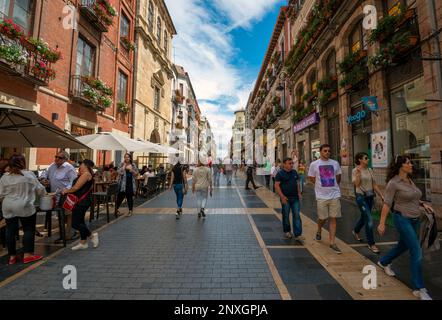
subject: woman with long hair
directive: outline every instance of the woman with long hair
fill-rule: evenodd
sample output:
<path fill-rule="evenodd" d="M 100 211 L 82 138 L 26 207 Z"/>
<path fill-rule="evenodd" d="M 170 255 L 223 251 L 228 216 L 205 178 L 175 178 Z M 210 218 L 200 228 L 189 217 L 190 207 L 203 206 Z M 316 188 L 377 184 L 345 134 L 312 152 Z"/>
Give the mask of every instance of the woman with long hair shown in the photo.
<path fill-rule="evenodd" d="M 133 163 L 132 154 L 126 153 L 124 157 L 124 162 L 120 166 L 118 170 L 118 176 L 119 192 L 117 198 L 117 202 L 116 206 L 118 210 L 125 197 L 126 197 L 129 211 L 127 216 L 132 216 L 133 212 L 133 200 L 136 189 L 136 179 L 139 172 L 137 168 Z"/>
<path fill-rule="evenodd" d="M 387 177 L 387 184 L 384 203 L 378 228 L 378 231 L 381 236 L 385 233 L 385 224 L 390 210 L 393 214 L 393 218 L 395 226 L 400 238 L 398 244 L 379 260 L 378 265 L 390 276 L 396 276 L 391 267 L 392 261 L 407 251 L 410 251 L 410 259 L 413 294 L 423 300 L 432 300 L 425 288 L 422 273 L 422 251 L 418 237 L 418 233 L 422 211 L 434 212 L 432 208 L 420 200 L 422 196 L 422 192 L 414 183 L 411 177 L 413 170 L 413 165 L 409 156 L 397 156 L 394 162 L 390 164 Z"/>
<path fill-rule="evenodd" d="M 355 226 L 352 232 L 353 235 L 357 241 L 362 242 L 362 239 L 358 236 L 361 230 L 365 225 L 365 231 L 369 249 L 374 253 L 378 254 L 380 251 L 375 244 L 373 232 L 373 224 L 372 211 L 375 197 L 375 193 L 377 193 L 383 201 L 384 199 L 382 193 L 374 179 L 372 170 L 368 167 L 369 163 L 369 157 L 367 153 L 362 152 L 355 155 L 355 164 L 356 166 L 352 174 L 352 179 L 355 189 L 356 202 L 361 213 L 361 217 Z"/>
<path fill-rule="evenodd" d="M 83 160 L 79 168 L 79 176 L 74 180 L 72 188 L 63 190 L 62 195 L 73 194 L 80 200 L 75 205 L 72 211 L 72 227 L 80 233 L 80 243 L 71 249 L 75 251 L 88 249 L 88 237 L 91 241 L 94 248 L 98 247 L 99 242 L 98 233 L 91 233 L 85 222 L 85 214 L 90 207 L 92 202 L 91 197 L 91 193 L 93 186 L 93 177 L 94 173 L 93 170 L 94 164 L 91 160 Z"/>
<path fill-rule="evenodd" d="M 6 239 L 9 256 L 9 265 L 13 265 L 17 262 L 18 258 L 16 251 L 16 235 L 18 232 L 20 222 L 23 228 L 24 233 L 23 240 L 24 254 L 23 261 L 25 264 L 42 259 L 42 255 L 34 255 L 34 251 L 36 228 L 36 210 L 34 205 L 36 198 L 36 193 L 43 195 L 46 193 L 45 188 L 38 180 L 32 172 L 25 170 L 26 166 L 25 159 L 22 155 L 16 155 L 11 157 L 9 164 L 9 173 L 2 176 L 0 180 L 0 199 L 3 199 L 2 206 L 3 217 L 5 218 L 7 227 L 6 232 Z"/>
<path fill-rule="evenodd" d="M 173 167 L 171 173 L 171 180 L 169 190 L 173 188 L 176 195 L 177 208 L 176 217 L 177 220 L 181 218 L 184 196 L 187 192 L 187 177 L 186 179 L 187 168 L 178 161 Z"/>

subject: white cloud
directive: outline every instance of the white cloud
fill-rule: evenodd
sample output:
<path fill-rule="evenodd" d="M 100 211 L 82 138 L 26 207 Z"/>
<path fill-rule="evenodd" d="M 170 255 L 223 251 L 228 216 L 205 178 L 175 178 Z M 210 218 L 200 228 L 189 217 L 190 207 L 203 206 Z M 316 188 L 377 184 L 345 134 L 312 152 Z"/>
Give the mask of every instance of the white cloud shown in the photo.
<path fill-rule="evenodd" d="M 208 119 L 215 134 L 216 140 L 219 136 L 230 140 L 234 117 L 233 111 L 245 108 L 252 85 L 249 79 L 244 78 L 243 71 L 231 63 L 236 51 L 229 31 L 238 27 L 249 28 L 254 21 L 259 21 L 272 6 L 276 5 L 279 1 L 273 0 L 215 0 L 208 6 L 208 1 L 198 0 L 165 0 L 177 30 L 178 34 L 174 39 L 174 62 L 184 67 L 189 74 L 202 112 Z"/>

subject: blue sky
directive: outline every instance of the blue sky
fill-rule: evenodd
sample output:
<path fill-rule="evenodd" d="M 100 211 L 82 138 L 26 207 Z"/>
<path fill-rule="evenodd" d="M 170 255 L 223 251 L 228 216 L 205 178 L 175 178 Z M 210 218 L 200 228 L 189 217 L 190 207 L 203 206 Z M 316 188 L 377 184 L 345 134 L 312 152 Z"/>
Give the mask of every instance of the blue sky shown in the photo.
<path fill-rule="evenodd" d="M 202 113 L 207 116 L 213 129 L 218 146 L 225 145 L 227 140 L 231 138 L 231 130 L 234 120 L 233 112 L 246 106 L 249 93 L 252 89 L 266 51 L 280 7 L 286 4 L 287 0 L 165 0 L 179 34 L 174 39 L 174 51 L 175 63 L 183 66 L 190 75 Z"/>

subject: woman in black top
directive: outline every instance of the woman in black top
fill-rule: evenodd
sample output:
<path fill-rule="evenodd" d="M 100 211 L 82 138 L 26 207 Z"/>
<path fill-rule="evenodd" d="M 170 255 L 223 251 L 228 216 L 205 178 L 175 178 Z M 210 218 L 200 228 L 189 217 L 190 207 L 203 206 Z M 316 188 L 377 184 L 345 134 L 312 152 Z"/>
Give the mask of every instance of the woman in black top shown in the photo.
<path fill-rule="evenodd" d="M 182 208 L 183 204 L 184 196 L 187 192 L 187 182 L 186 175 L 187 171 L 183 165 L 179 161 L 172 169 L 171 177 L 171 181 L 170 185 L 169 190 L 173 187 L 176 195 L 176 199 L 178 208 L 176 214 L 176 219 L 179 219 L 182 214 Z"/>
<path fill-rule="evenodd" d="M 78 197 L 79 200 L 72 210 L 72 227 L 79 231 L 81 238 L 80 243 L 72 248 L 73 251 L 88 249 L 88 245 L 87 241 L 89 237 L 91 240 L 94 248 L 98 247 L 99 241 L 97 233 L 91 233 L 85 222 L 85 215 L 91 204 L 91 191 L 93 187 L 93 171 L 94 163 L 90 160 L 84 160 L 79 168 L 79 174 L 78 178 L 74 180 L 72 188 L 63 190 L 62 195 L 73 194 Z"/>

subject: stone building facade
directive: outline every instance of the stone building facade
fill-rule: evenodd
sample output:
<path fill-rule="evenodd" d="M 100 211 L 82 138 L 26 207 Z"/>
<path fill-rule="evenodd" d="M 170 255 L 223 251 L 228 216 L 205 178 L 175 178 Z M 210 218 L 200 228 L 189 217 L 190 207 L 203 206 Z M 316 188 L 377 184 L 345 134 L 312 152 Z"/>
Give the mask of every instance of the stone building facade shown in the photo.
<path fill-rule="evenodd" d="M 8 29 L 2 29 L 0 45 L 12 47 L 28 57 L 24 63 L 18 63 L 4 56 L 0 58 L 0 102 L 9 104 L 36 111 L 59 127 L 74 135 L 82 135 L 95 133 L 99 131 L 113 131 L 130 136 L 131 119 L 130 115 L 131 96 L 130 87 L 133 69 L 133 51 L 129 49 L 133 36 L 135 9 L 135 0 L 75 0 L 69 8 L 66 1 L 58 0 L 47 1 L 39 0 L 12 1 L 3 2 L 0 8 L 0 24 L 10 19 L 20 28 L 28 39 L 25 43 L 4 32 Z M 29 148 L 1 148 L 0 157 L 8 157 L 14 152 L 25 153 L 30 170 L 35 169 L 38 164 L 44 167 L 51 163 L 56 150 Z M 71 154 L 71 160 L 78 161 L 87 157 L 101 163 L 101 152 L 86 150 L 69 150 Z M 46 41 L 53 54 L 49 57 L 44 55 L 42 49 Z M 115 157 L 109 151 L 106 156 L 109 163 Z M 125 102 L 126 108 L 119 109 L 118 101 Z M 120 81 L 123 76 L 127 81 Z"/>
<path fill-rule="evenodd" d="M 438 1 L 409 1 L 395 0 L 361 1 L 331 0 L 324 1 L 296 0 L 290 1 L 286 18 L 290 25 L 289 37 L 291 45 L 285 61 L 286 84 L 290 92 L 287 103 L 290 107 L 292 126 L 292 146 L 300 158 L 310 162 L 318 155 L 318 147 L 325 142 L 331 144 L 333 157 L 341 162 L 343 170 L 342 189 L 345 196 L 352 196 L 351 174 L 355 153 L 366 152 L 370 155 L 376 181 L 385 187 L 387 165 L 398 154 L 411 154 L 415 167 L 415 182 L 422 191 L 426 200 L 431 201 L 438 211 L 442 210 L 441 168 L 442 92 L 440 42 L 437 32 L 442 22 L 442 7 Z M 376 9 L 371 18 L 378 17 L 377 29 L 364 28 L 364 19 L 370 19 L 363 11 L 366 5 L 374 5 Z"/>
<path fill-rule="evenodd" d="M 135 31 L 135 39 L 137 50 L 135 61 L 134 106 L 133 120 L 134 124 L 133 138 L 163 144 L 168 144 L 172 118 L 172 81 L 174 76 L 172 60 L 172 40 L 176 32 L 172 19 L 165 4 L 164 0 L 142 0 L 137 2 L 137 17 Z M 154 165 L 163 162 L 161 157 L 145 153 L 135 153 L 133 158 L 137 160 L 139 166 L 150 164 Z"/>

